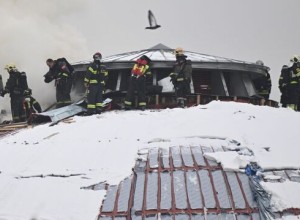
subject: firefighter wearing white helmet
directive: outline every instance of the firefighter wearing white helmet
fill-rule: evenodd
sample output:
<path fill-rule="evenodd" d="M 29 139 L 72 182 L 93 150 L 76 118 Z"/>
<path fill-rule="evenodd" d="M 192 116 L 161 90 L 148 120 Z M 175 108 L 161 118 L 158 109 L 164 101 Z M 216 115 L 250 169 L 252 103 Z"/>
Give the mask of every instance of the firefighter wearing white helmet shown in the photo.
<path fill-rule="evenodd" d="M 102 55 L 100 52 L 96 52 L 93 56 L 93 61 L 87 69 L 84 80 L 84 84 L 86 88 L 87 92 L 87 115 L 99 114 L 101 113 L 103 109 L 103 94 L 105 90 L 105 85 L 108 78 L 108 72 L 106 68 L 106 66 L 101 63 Z"/>
<path fill-rule="evenodd" d="M 174 86 L 177 102 L 178 107 L 184 108 L 186 106 L 186 102 L 187 96 L 190 92 L 190 86 L 192 70 L 192 65 L 190 60 L 186 59 L 188 57 L 184 54 L 184 50 L 180 47 L 179 47 L 175 49 L 174 53 L 176 57 L 176 63 L 175 63 L 173 72 L 170 74 L 171 80 Z"/>
<path fill-rule="evenodd" d="M 300 57 L 297 55 L 295 55 L 290 58 L 291 66 L 289 69 L 289 81 L 287 85 L 287 93 L 288 97 L 287 106 L 288 107 L 296 111 L 299 111 L 300 109 Z"/>
<path fill-rule="evenodd" d="M 21 122 L 26 121 L 26 116 L 25 111 L 23 107 L 23 103 L 24 97 L 28 92 L 29 91 L 27 81 L 26 73 L 24 72 L 19 72 L 17 69 L 15 64 L 11 63 L 6 65 L 4 69 L 8 71 L 9 75 L 9 77 L 6 83 L 5 87 L 1 92 L 0 96 L 4 97 L 4 95 L 8 93 L 10 94 L 11 102 L 11 110 L 13 122 Z"/>
<path fill-rule="evenodd" d="M 265 74 L 260 76 L 253 80 L 253 83 L 255 87 L 257 94 L 266 100 L 268 100 L 271 92 L 272 83 L 271 82 L 271 78 L 269 72 L 268 73 L 269 68 L 264 68 Z M 260 60 L 258 60 L 257 59 L 256 64 L 260 66 L 264 66 L 264 62 Z"/>

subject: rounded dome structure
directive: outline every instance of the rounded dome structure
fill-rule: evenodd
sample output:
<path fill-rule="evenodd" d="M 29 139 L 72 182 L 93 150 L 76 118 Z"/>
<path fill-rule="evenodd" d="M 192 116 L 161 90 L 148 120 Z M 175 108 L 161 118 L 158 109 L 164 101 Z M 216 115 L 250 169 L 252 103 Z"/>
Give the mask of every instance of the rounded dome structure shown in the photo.
<path fill-rule="evenodd" d="M 191 60 L 193 69 L 192 76 L 192 80 L 190 85 L 191 89 L 191 94 L 196 94 L 223 97 L 243 97 L 248 98 L 257 96 L 257 94 L 253 81 L 257 78 L 264 76 L 269 69 L 269 67 L 254 62 L 250 62 L 203 54 L 184 50 L 183 52 L 186 57 L 186 59 Z M 106 57 L 103 57 L 102 61 L 109 71 L 109 79 L 107 85 L 108 92 L 126 93 L 127 89 L 127 83 L 132 66 L 137 59 L 144 55 L 151 59 L 151 66 L 152 78 L 148 80 L 149 94 L 161 93 L 172 94 L 172 91 L 167 91 L 156 89 L 154 88 L 160 86 L 160 80 L 167 78 L 173 70 L 173 67 L 176 60 L 175 53 L 174 54 L 175 48 L 170 48 L 162 44 L 159 44 L 148 49 L 123 53 Z M 92 61 L 88 61 L 84 62 L 79 62 L 74 64 L 75 69 L 78 74 L 84 74 L 88 65 Z"/>

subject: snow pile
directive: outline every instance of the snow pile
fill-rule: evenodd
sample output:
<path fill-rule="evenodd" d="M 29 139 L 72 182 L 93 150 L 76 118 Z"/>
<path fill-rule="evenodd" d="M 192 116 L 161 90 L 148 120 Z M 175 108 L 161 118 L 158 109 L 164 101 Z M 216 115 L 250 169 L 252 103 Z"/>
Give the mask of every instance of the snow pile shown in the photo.
<path fill-rule="evenodd" d="M 299 208 L 300 206 L 300 202 L 299 198 L 300 192 L 300 184 L 296 182 L 287 181 L 284 184 L 280 183 L 278 183 L 262 182 L 262 185 L 267 191 L 268 192 L 272 194 L 272 205 L 276 211 L 282 211 L 286 209 L 293 208 Z"/>
<path fill-rule="evenodd" d="M 221 163 L 224 169 L 233 170 L 243 169 L 249 161 L 256 161 L 264 169 L 300 168 L 299 151 L 299 134 L 300 114 L 287 109 L 280 109 L 230 102 L 222 102 L 214 101 L 209 104 L 183 109 L 167 109 L 159 111 L 152 110 L 123 112 L 119 111 L 111 111 L 98 116 L 81 117 L 75 116 L 72 123 L 60 123 L 55 126 L 41 125 L 22 131 L 15 135 L 0 140 L 0 219 L 10 219 L 14 220 L 35 218 L 56 219 L 96 219 L 105 191 L 84 190 L 80 188 L 106 181 L 110 184 L 117 184 L 130 174 L 139 152 L 152 147 L 167 148 L 174 146 L 203 146 L 224 147 L 232 150 L 225 152 L 205 153 L 206 157 L 213 159 Z M 285 188 L 284 194 L 280 193 L 279 187 L 272 188 L 271 182 L 263 185 L 274 194 L 274 204 L 279 210 L 283 207 L 300 207 L 297 196 L 300 195 L 299 183 L 286 181 L 278 184 Z"/>

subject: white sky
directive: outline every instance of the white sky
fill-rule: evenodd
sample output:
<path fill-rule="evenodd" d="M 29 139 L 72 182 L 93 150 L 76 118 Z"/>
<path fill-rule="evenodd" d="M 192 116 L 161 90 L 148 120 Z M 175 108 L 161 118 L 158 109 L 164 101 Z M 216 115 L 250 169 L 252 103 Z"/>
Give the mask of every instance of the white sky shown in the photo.
<path fill-rule="evenodd" d="M 277 82 L 282 65 L 287 64 L 291 56 L 300 53 L 300 30 L 297 25 L 300 5 L 300 0 L 253 0 L 249 1 L 231 0 L 215 0 L 211 1 L 199 0 L 142 0 L 79 0 L 67 1 L 55 0 L 51 1 L 43 0 L 0 0 L 0 41 L 1 45 L 0 58 L 0 67 L 9 62 L 15 62 L 20 69 L 27 72 L 34 95 L 41 99 L 45 93 L 40 93 L 41 87 L 47 88 L 46 93 L 54 100 L 53 86 L 43 84 L 42 77 L 47 70 L 45 59 L 65 56 L 72 62 L 89 59 L 95 51 L 99 51 L 105 56 L 142 49 L 146 49 L 160 43 L 173 48 L 180 46 L 187 50 L 213 55 L 253 62 L 259 59 L 264 61 L 265 65 L 270 66 L 273 83 L 271 98 L 279 100 L 279 94 Z M 158 22 L 162 27 L 154 31 L 143 29 L 148 25 L 147 12 L 150 8 L 153 12 Z M 3 73 L 3 79 L 7 74 Z"/>
<path fill-rule="evenodd" d="M 86 18 L 80 20 L 79 29 L 83 28 L 86 34 L 98 24 L 100 30 L 94 30 L 94 34 L 87 36 L 89 48 L 92 54 L 94 48 L 103 52 L 104 56 L 118 53 L 148 48 L 158 43 L 162 43 L 172 48 L 180 46 L 187 50 L 214 55 L 254 62 L 259 59 L 263 60 L 265 64 L 271 68 L 271 73 L 274 86 L 272 95 L 273 99 L 279 100 L 278 79 L 282 65 L 288 63 L 290 57 L 294 54 L 300 53 L 300 30 L 297 28 L 299 1 L 295 0 L 262 0 L 245 1 L 235 0 L 215 0 L 211 1 L 197 0 L 182 1 L 178 0 L 166 0 L 162 1 L 156 0 L 141 1 L 135 0 L 125 1 L 96 1 L 92 10 L 88 13 Z M 152 10 L 158 22 L 162 27 L 154 31 L 144 29 L 147 24 L 147 14 L 148 8 Z"/>
<path fill-rule="evenodd" d="M 49 124 L 37 126 L 0 140 L 0 219 L 18 220 L 29 219 L 53 219 L 60 220 L 71 219 L 75 220 L 94 219 L 98 213 L 105 192 L 100 191 L 83 190 L 79 188 L 106 181 L 110 184 L 117 184 L 131 174 L 138 151 L 148 149 L 152 147 L 167 148 L 174 146 L 224 146 L 235 150 L 237 146 L 229 142 L 233 139 L 241 143 L 240 148 L 249 148 L 254 152 L 254 156 L 240 155 L 235 152 L 209 153 L 209 158 L 215 158 L 227 170 L 237 170 L 244 167 L 250 161 L 257 161 L 263 169 L 300 168 L 299 128 L 300 114 L 289 109 L 254 106 L 250 104 L 214 101 L 209 104 L 183 109 L 166 109 L 159 112 L 155 111 L 117 111 L 107 112 L 98 116 L 83 117 L 75 116 L 73 124 L 61 123 L 49 128 Z M 264 187 L 274 195 L 272 202 L 277 211 L 291 207 L 300 208 L 300 183 L 286 181 L 279 184 L 265 183 Z M 16 179 L 21 176 L 48 175 L 51 174 L 63 175 L 78 174 L 83 174 L 67 178 L 49 177 Z M 216 137 L 211 139 L 203 137 Z M 268 152 L 263 148 L 269 148 Z"/>

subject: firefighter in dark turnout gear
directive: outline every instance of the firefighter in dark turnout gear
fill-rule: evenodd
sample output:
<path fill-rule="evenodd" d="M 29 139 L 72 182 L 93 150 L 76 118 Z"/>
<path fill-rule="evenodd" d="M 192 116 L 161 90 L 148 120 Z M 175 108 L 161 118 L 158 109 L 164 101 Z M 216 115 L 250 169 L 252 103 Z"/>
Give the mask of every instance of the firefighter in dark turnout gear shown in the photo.
<path fill-rule="evenodd" d="M 3 82 L 1 74 L 0 75 L 0 93 L 2 93 L 3 89 Z"/>
<path fill-rule="evenodd" d="M 5 87 L 2 91 L 0 95 L 3 97 L 4 95 L 8 93 L 10 94 L 11 102 L 11 108 L 12 118 L 13 122 L 22 122 L 26 121 L 26 118 L 24 106 L 23 107 L 24 96 L 28 91 L 28 87 L 26 73 L 24 72 L 19 72 L 16 67 L 15 64 L 9 64 L 5 66 L 5 69 L 9 72 L 9 77 L 6 83 Z"/>
<path fill-rule="evenodd" d="M 176 59 L 176 63 L 175 63 L 173 72 L 170 74 L 171 80 L 174 86 L 177 102 L 178 107 L 180 107 L 184 108 L 186 105 L 186 98 L 187 96 L 190 92 L 190 86 L 192 71 L 192 66 L 191 61 L 186 59 L 188 57 L 184 55 L 183 50 L 182 48 L 177 48 L 175 51 Z"/>
<path fill-rule="evenodd" d="M 262 97 L 266 100 L 268 100 L 270 95 L 272 85 L 270 75 L 267 69 L 265 74 L 266 75 L 264 75 L 253 80 L 254 85 L 258 95 Z M 255 63 L 263 66 L 265 64 L 260 60 L 259 60 Z"/>
<path fill-rule="evenodd" d="M 125 110 L 129 110 L 133 107 L 135 90 L 136 92 L 137 90 L 138 100 L 138 108 L 142 110 L 145 110 L 146 106 L 146 77 L 151 75 L 150 66 L 150 62 L 151 62 L 150 58 L 145 55 L 144 55 L 137 59 L 131 71 L 131 75 L 129 79 L 129 84 L 126 95 L 124 105 L 125 103 Z"/>
<path fill-rule="evenodd" d="M 279 89 L 281 93 L 280 102 L 282 105 L 282 107 L 287 107 L 288 97 L 288 90 L 289 76 L 289 67 L 287 65 L 283 65 L 282 69 L 281 70 L 281 74 L 279 78 Z"/>
<path fill-rule="evenodd" d="M 31 89 L 29 89 L 25 92 L 24 97 L 25 95 L 23 103 L 25 111 L 26 118 L 29 119 L 33 113 L 41 113 L 42 111 L 42 109 L 40 105 L 36 99 L 32 97 L 32 93 Z"/>
<path fill-rule="evenodd" d="M 102 111 L 103 103 L 103 94 L 105 90 L 105 85 L 108 78 L 108 72 L 105 65 L 101 64 L 101 61 L 102 57 L 101 53 L 98 52 L 93 55 L 93 61 L 86 71 L 86 74 L 84 80 L 84 84 L 87 90 L 87 114 L 89 115 L 96 114 L 100 114 Z"/>
<path fill-rule="evenodd" d="M 49 68 L 49 71 L 44 75 L 45 79 L 43 80 L 47 83 L 49 83 L 54 80 L 55 80 L 56 92 L 56 99 L 57 103 L 56 106 L 57 108 L 65 106 L 71 104 L 71 99 L 70 94 L 72 86 L 72 74 L 74 70 L 74 69 L 65 58 L 60 58 L 56 60 L 55 60 L 48 58 L 46 62 Z"/>
<path fill-rule="evenodd" d="M 292 65 L 289 69 L 289 81 L 287 87 L 288 98 L 287 107 L 288 107 L 296 111 L 298 110 L 298 107 L 300 95 L 300 58 L 298 55 L 294 55 L 290 60 L 290 61 L 292 64 Z"/>

